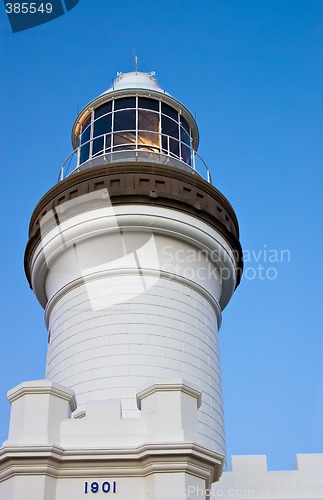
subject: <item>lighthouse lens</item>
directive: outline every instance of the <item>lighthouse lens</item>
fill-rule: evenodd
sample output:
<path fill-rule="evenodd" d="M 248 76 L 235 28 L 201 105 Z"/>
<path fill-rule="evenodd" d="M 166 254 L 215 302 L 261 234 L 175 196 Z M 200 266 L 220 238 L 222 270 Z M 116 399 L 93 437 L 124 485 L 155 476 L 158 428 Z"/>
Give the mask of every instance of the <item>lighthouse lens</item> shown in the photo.
<path fill-rule="evenodd" d="M 188 165 L 192 165 L 192 144 L 190 127 L 180 111 L 160 100 L 142 96 L 130 96 L 111 100 L 98 106 L 87 118 L 83 124 L 80 139 L 79 165 L 92 158 L 105 154 L 133 150 L 160 153 L 184 162 Z"/>

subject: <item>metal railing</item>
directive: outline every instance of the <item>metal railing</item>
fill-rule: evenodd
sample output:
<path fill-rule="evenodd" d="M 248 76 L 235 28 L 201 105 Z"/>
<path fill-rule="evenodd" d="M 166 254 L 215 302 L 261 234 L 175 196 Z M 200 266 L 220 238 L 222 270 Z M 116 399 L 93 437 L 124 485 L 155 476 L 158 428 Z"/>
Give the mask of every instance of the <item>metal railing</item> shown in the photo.
<path fill-rule="evenodd" d="M 160 139 L 166 138 L 167 147 L 162 147 L 158 144 L 150 143 L 138 142 L 138 137 L 143 138 L 145 134 L 153 134 L 152 131 L 140 131 L 136 134 L 132 129 L 128 131 L 112 132 L 94 137 L 82 144 L 77 148 L 67 157 L 60 170 L 58 181 L 61 181 L 73 173 L 80 171 L 86 168 L 97 166 L 103 162 L 107 164 L 123 161 L 152 161 L 164 165 L 175 166 L 185 170 L 194 172 L 212 184 L 210 169 L 202 158 L 192 147 L 181 141 L 171 136 L 163 134 L 157 134 Z M 187 161 L 173 152 L 171 145 L 178 142 L 178 150 L 189 152 Z M 94 142 L 103 138 L 103 149 L 94 152 Z M 111 142 L 116 138 L 120 139 L 123 135 L 127 142 L 111 145 Z M 84 161 L 81 161 L 82 156 L 81 154 L 82 148 L 88 148 L 89 152 Z M 126 134 L 132 134 L 136 137 L 135 141 L 130 141 Z"/>

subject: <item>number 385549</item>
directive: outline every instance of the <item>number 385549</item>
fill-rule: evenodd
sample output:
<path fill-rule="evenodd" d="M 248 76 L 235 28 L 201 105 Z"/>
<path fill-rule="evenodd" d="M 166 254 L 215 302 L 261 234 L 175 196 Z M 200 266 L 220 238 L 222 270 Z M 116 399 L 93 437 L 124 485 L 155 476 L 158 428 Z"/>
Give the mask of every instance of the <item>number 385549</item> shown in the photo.
<path fill-rule="evenodd" d="M 34 2 L 15 2 L 13 3 L 6 3 L 5 5 L 6 9 L 6 13 L 11 14 L 48 14 L 52 13 L 53 9 L 52 3 L 44 3 L 38 4 Z"/>

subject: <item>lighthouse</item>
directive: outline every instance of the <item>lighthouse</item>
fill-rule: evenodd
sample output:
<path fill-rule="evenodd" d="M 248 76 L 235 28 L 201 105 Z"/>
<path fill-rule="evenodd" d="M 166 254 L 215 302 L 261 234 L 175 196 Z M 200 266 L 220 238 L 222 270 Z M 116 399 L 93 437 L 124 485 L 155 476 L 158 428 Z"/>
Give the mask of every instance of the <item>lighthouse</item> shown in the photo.
<path fill-rule="evenodd" d="M 193 491 L 205 491 L 222 475 L 225 453 L 225 441 L 218 334 L 222 312 L 239 284 L 242 268 L 242 256 L 237 218 L 231 205 L 212 183 L 209 169 L 197 152 L 199 140 L 198 128 L 194 118 L 186 107 L 161 88 L 153 73 L 136 72 L 119 74 L 109 89 L 94 99 L 79 112 L 72 129 L 73 152 L 60 170 L 58 182 L 40 200 L 32 214 L 25 256 L 25 270 L 28 281 L 45 313 L 48 343 L 45 380 L 21 383 L 7 394 L 12 407 L 9 435 L 0 467 L 8 473 L 5 491 L 8 499 L 57 500 L 65 498 L 79 499 L 89 496 L 164 500 L 195 498 Z"/>

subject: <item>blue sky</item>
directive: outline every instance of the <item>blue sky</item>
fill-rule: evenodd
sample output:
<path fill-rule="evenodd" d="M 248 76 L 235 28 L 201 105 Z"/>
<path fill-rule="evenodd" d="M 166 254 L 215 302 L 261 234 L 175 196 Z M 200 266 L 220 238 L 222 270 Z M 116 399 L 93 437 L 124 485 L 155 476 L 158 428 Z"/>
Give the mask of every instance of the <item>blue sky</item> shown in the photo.
<path fill-rule="evenodd" d="M 270 469 L 293 468 L 295 453 L 323 452 L 323 370 L 321 286 L 322 223 L 323 37 L 323 4 L 321 0 L 177 0 L 124 1 L 80 0 L 78 5 L 66 15 L 39 27 L 13 34 L 1 3 L 0 10 L 1 84 L 1 228 L 2 232 L 0 410 L 0 442 L 7 438 L 9 407 L 5 392 L 22 381 L 44 378 L 47 337 L 42 309 L 29 289 L 23 270 L 23 258 L 30 216 L 39 199 L 56 181 L 60 166 L 71 151 L 70 131 L 78 110 L 108 87 L 118 71 L 134 71 L 133 50 L 138 54 L 140 71 L 155 71 L 161 86 L 186 105 L 197 119 L 201 137 L 199 151 L 211 170 L 214 184 L 232 203 L 239 219 L 242 245 L 246 253 L 246 274 L 224 314 L 220 337 L 228 457 L 233 454 L 267 454 Z M 269 261 L 276 254 L 279 262 Z"/>

